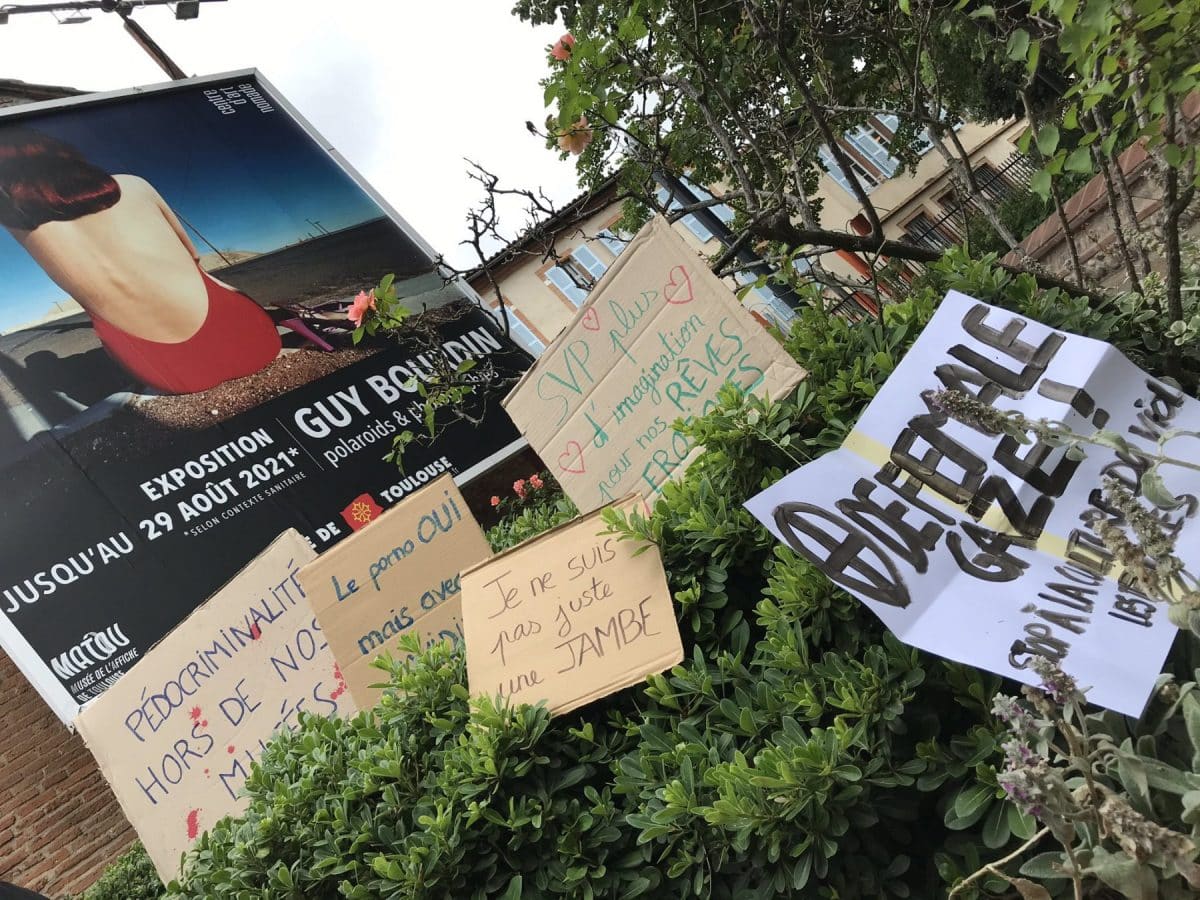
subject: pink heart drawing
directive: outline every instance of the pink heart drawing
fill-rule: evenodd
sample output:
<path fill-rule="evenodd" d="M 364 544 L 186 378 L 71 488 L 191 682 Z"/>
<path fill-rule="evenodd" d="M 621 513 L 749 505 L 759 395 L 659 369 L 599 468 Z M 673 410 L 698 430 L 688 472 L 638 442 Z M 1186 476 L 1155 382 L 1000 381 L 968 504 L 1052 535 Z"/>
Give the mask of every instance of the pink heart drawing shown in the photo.
<path fill-rule="evenodd" d="M 582 328 L 593 331 L 598 331 L 600 327 L 598 313 L 594 305 L 585 312 L 581 319 Z"/>
<path fill-rule="evenodd" d="M 565 451 L 558 456 L 558 465 L 562 471 L 574 474 L 584 474 L 585 468 L 582 456 L 582 448 L 579 442 L 572 440 L 567 442 Z M 571 466 L 573 461 L 577 468 Z"/>
<path fill-rule="evenodd" d="M 691 302 L 694 298 L 691 280 L 685 267 L 681 265 L 673 266 L 670 272 L 670 278 L 664 287 L 663 293 L 668 304 L 681 305 Z"/>

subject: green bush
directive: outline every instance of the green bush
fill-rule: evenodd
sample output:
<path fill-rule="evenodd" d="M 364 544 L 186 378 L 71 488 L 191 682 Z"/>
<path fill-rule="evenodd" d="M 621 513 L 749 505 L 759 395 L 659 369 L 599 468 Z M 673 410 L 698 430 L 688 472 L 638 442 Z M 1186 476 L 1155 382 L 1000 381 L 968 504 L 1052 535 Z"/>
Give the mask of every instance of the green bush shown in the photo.
<path fill-rule="evenodd" d="M 164 895 L 164 887 L 158 876 L 153 864 L 140 841 L 135 841 L 126 852 L 107 868 L 99 879 L 81 896 L 80 900 L 157 900 Z"/>
<path fill-rule="evenodd" d="M 1004 732 L 989 710 L 1002 679 L 905 647 L 884 630 L 875 616 L 771 537 L 741 506 L 746 497 L 839 443 L 951 287 L 1077 332 L 1103 337 L 1145 358 L 1148 309 L 1131 302 L 1096 309 L 956 253 L 932 267 L 907 302 L 888 308 L 883 321 L 854 326 L 814 311 L 803 314 L 785 345 L 812 373 L 793 397 L 761 401 L 726 389 L 712 414 L 683 428 L 706 450 L 679 482 L 666 485 L 649 519 L 609 520 L 626 535 L 653 539 L 660 547 L 685 641 L 685 662 L 643 684 L 551 721 L 543 709 L 469 701 L 463 657 L 443 645 L 390 669 L 393 687 L 376 709 L 342 722 L 305 717 L 301 728 L 272 742 L 246 783 L 250 806 L 242 818 L 222 821 L 199 841 L 171 897 L 504 897 L 807 897 L 820 898 L 931 897 L 1033 834 L 1036 824 L 1009 804 L 995 778 Z M 504 547 L 571 517 L 570 505 L 556 502 L 523 511 L 491 531 L 493 546 Z M 1007 890 L 1006 882 L 987 876 L 959 896 Z"/>

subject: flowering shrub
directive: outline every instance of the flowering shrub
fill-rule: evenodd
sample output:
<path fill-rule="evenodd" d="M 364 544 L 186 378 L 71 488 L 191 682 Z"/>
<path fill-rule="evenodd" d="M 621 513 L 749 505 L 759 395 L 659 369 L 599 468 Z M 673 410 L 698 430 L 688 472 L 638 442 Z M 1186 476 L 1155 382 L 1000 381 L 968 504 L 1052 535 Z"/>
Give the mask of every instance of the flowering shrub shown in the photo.
<path fill-rule="evenodd" d="M 491 498 L 491 506 L 506 515 L 515 513 L 524 508 L 547 504 L 562 495 L 562 489 L 554 478 L 547 472 L 533 474 L 526 478 L 518 479 L 512 486 L 512 496 L 501 497 L 496 495 Z"/>
<path fill-rule="evenodd" d="M 561 150 L 572 155 L 580 155 L 592 141 L 594 136 L 586 117 L 582 115 L 562 133 L 558 137 L 558 145 Z"/>
<path fill-rule="evenodd" d="M 570 33 L 565 33 L 553 46 L 550 52 L 551 57 L 557 61 L 564 62 L 570 58 L 575 44 L 575 37 Z"/>
<path fill-rule="evenodd" d="M 547 471 L 513 483 L 513 496 L 504 498 L 492 496 L 492 506 L 501 512 L 503 518 L 489 533 L 489 538 L 495 551 L 499 552 L 551 528 L 569 521 L 579 513 L 576 507 L 563 493 L 557 481 Z"/>
<path fill-rule="evenodd" d="M 379 330 L 392 331 L 398 328 L 411 316 L 411 312 L 399 299 L 394 286 L 394 275 L 390 274 L 383 277 L 377 286 L 367 291 L 359 291 L 346 315 L 355 326 L 352 336 L 353 343 L 358 344 L 364 336 L 375 335 Z"/>

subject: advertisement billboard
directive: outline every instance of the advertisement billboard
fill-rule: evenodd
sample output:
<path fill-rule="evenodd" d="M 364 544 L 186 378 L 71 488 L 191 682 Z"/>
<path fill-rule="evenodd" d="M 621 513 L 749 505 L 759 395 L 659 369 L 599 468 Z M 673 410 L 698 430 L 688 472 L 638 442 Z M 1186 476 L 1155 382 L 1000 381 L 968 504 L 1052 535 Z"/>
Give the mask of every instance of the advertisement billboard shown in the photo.
<path fill-rule="evenodd" d="M 438 270 L 431 250 L 330 150 L 258 74 L 252 70 L 129 92 L 17 108 L 0 115 L 0 538 L 0 643 L 65 722 L 289 526 L 322 551 L 444 471 L 461 483 L 524 445 L 498 402 L 530 360 Z M 399 467 L 383 458 L 398 433 L 423 430 L 420 382 L 433 379 L 437 353 L 452 363 L 474 359 L 477 388 L 460 407 L 441 409 L 436 440 L 408 444 Z M 354 297 L 394 272 L 397 294 L 430 327 L 352 342 Z"/>

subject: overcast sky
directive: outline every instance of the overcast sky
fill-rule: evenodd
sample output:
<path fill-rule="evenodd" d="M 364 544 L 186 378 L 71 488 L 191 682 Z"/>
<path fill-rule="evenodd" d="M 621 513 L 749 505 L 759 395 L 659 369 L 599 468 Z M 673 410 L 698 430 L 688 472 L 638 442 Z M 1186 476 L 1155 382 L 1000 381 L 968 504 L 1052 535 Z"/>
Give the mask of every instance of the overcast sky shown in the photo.
<path fill-rule="evenodd" d="M 544 122 L 546 114 L 538 81 L 547 72 L 547 47 L 563 33 L 560 27 L 533 28 L 509 15 L 510 0 L 324 0 L 231 0 L 202 4 L 199 18 L 179 23 L 167 7 L 136 10 L 135 18 L 188 75 L 204 75 L 255 66 L 435 248 L 462 266 L 475 262 L 469 251 L 456 245 L 465 237 L 464 215 L 482 194 L 466 177 L 464 156 L 477 160 L 512 185 L 544 188 L 550 196 L 562 201 L 577 193 L 573 165 L 561 161 L 525 129 L 524 121 Z M 105 91 L 161 82 L 167 77 L 123 30 L 118 16 L 98 12 L 85 24 L 59 25 L 50 14 L 19 15 L 0 27 L 0 77 Z"/>

